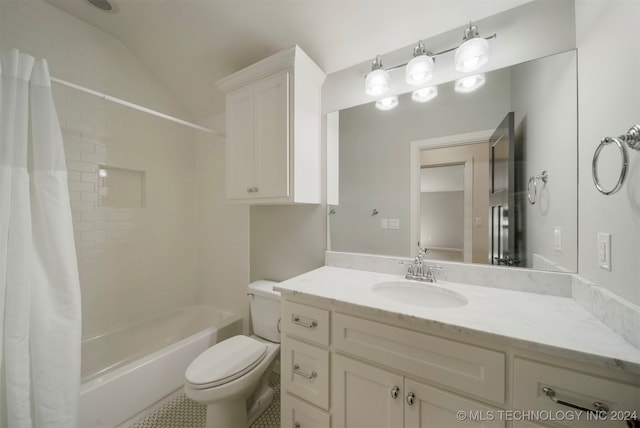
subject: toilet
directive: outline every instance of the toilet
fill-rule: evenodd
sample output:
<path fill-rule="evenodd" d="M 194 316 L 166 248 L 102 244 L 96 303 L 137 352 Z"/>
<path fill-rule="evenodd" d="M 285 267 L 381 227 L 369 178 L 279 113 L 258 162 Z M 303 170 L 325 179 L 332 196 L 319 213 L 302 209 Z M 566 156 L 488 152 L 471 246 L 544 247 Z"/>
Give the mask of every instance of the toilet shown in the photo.
<path fill-rule="evenodd" d="M 207 406 L 206 427 L 248 427 L 263 413 L 273 399 L 273 390 L 267 383 L 280 348 L 280 334 L 279 330 L 280 314 L 280 293 L 272 289 L 275 282 L 262 280 L 250 284 L 247 294 L 251 297 L 250 308 L 251 318 L 254 332 L 254 336 L 235 336 L 215 344 L 196 357 L 188 367 L 185 374 L 185 393 L 191 399 Z"/>

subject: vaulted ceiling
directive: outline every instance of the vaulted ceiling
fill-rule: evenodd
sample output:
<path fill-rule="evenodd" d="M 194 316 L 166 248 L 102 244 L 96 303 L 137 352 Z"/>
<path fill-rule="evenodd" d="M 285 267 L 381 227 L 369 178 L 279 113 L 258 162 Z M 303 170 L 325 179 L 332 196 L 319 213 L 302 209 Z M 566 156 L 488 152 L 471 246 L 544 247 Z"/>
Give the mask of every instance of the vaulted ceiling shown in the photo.
<path fill-rule="evenodd" d="M 224 110 L 224 97 L 215 85 L 215 81 L 272 54 L 297 44 L 328 74 L 371 59 L 375 56 L 458 27 L 462 29 L 468 23 L 520 5 L 531 0 L 110 0 L 115 6 L 113 12 L 104 12 L 89 4 L 88 0 L 45 0 L 50 4 L 114 36 L 130 49 L 189 109 L 193 120 Z"/>

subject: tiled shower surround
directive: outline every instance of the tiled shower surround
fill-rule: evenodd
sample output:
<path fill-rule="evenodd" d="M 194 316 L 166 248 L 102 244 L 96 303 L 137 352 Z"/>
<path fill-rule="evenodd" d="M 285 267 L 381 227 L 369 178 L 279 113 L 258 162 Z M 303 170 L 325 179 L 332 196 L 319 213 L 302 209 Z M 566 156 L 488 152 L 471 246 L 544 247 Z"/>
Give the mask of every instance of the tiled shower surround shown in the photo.
<path fill-rule="evenodd" d="M 82 291 L 83 319 L 83 337 L 89 337 L 159 312 L 196 302 L 197 205 L 196 144 L 195 132 L 176 124 L 147 115 L 53 83 L 53 94 L 64 137 L 75 235 Z M 17 48 L 26 53 L 47 59 L 52 76 L 180 117 L 189 118 L 154 75 L 118 40 L 61 12 L 41 0 L 1 0 L 0 5 L 0 49 Z M 99 165 L 139 172 L 143 177 L 143 207 L 122 194 L 130 189 L 130 184 L 99 177 Z"/>

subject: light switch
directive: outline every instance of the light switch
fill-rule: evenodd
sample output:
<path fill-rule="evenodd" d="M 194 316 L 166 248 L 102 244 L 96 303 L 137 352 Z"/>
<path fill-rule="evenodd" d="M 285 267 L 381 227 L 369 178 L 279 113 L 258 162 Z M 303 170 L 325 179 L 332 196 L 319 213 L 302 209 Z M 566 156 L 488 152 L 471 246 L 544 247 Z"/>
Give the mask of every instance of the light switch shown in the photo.
<path fill-rule="evenodd" d="M 381 228 L 384 229 L 388 229 L 388 219 L 381 219 Z"/>
<path fill-rule="evenodd" d="M 558 226 L 554 228 L 554 249 L 557 251 L 561 252 L 562 250 L 562 236 L 561 227 Z"/>
<path fill-rule="evenodd" d="M 399 219 L 389 219 L 389 229 L 399 229 L 400 227 Z"/>
<path fill-rule="evenodd" d="M 483 227 L 483 218 L 481 217 L 475 217 L 474 222 L 476 228 L 480 228 Z"/>
<path fill-rule="evenodd" d="M 598 265 L 603 269 L 611 271 L 611 234 L 601 232 L 597 234 L 597 243 Z"/>

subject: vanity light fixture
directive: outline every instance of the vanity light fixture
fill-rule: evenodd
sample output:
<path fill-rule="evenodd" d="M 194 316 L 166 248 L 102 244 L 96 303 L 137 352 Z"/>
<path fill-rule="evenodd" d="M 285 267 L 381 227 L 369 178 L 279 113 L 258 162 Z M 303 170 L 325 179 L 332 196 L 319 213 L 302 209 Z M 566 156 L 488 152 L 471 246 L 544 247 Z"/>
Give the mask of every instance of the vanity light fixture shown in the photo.
<path fill-rule="evenodd" d="M 401 68 L 406 66 L 405 79 L 408 84 L 416 86 L 423 85 L 434 77 L 434 60 L 436 56 L 455 51 L 455 69 L 460 72 L 469 72 L 477 70 L 486 64 L 489 59 L 489 45 L 487 40 L 497 37 L 495 33 L 485 38 L 480 36 L 477 27 L 470 23 L 468 28 L 465 28 L 462 45 L 434 53 L 427 51 L 423 42 L 419 41 L 414 48 L 413 57 L 409 62 L 392 67 L 385 70 L 382 64 L 381 56 L 377 55 L 371 66 L 371 70 L 365 77 L 365 91 L 368 95 L 377 97 L 383 95 L 390 90 L 390 78 L 389 71 Z"/>
<path fill-rule="evenodd" d="M 430 86 L 413 91 L 412 96 L 412 100 L 417 102 L 424 103 L 429 101 L 437 97 L 438 93 L 437 86 Z"/>
<path fill-rule="evenodd" d="M 486 81 L 484 73 L 475 75 L 463 77 L 455 81 L 455 91 L 459 93 L 469 93 L 474 91 L 484 85 Z"/>
<path fill-rule="evenodd" d="M 433 78 L 434 62 L 430 52 L 427 52 L 422 41 L 419 41 L 418 45 L 414 48 L 413 59 L 407 63 L 405 77 L 407 83 L 414 86 L 422 85 L 429 81 Z"/>
<path fill-rule="evenodd" d="M 380 55 L 377 55 L 375 60 L 372 63 L 372 68 L 370 73 L 368 73 L 365 79 L 365 91 L 368 95 L 375 96 L 379 96 L 385 94 L 389 89 L 390 77 L 388 72 L 383 67 Z"/>
<path fill-rule="evenodd" d="M 390 96 L 392 97 L 388 97 L 377 100 L 375 105 L 377 109 L 382 110 L 390 110 L 394 108 L 398 105 L 399 101 L 397 96 Z"/>
<path fill-rule="evenodd" d="M 465 73 L 477 70 L 486 64 L 489 59 L 489 45 L 487 39 L 481 38 L 476 26 L 472 26 L 471 23 L 464 33 L 463 42 L 456 50 L 454 59 L 456 71 Z"/>

